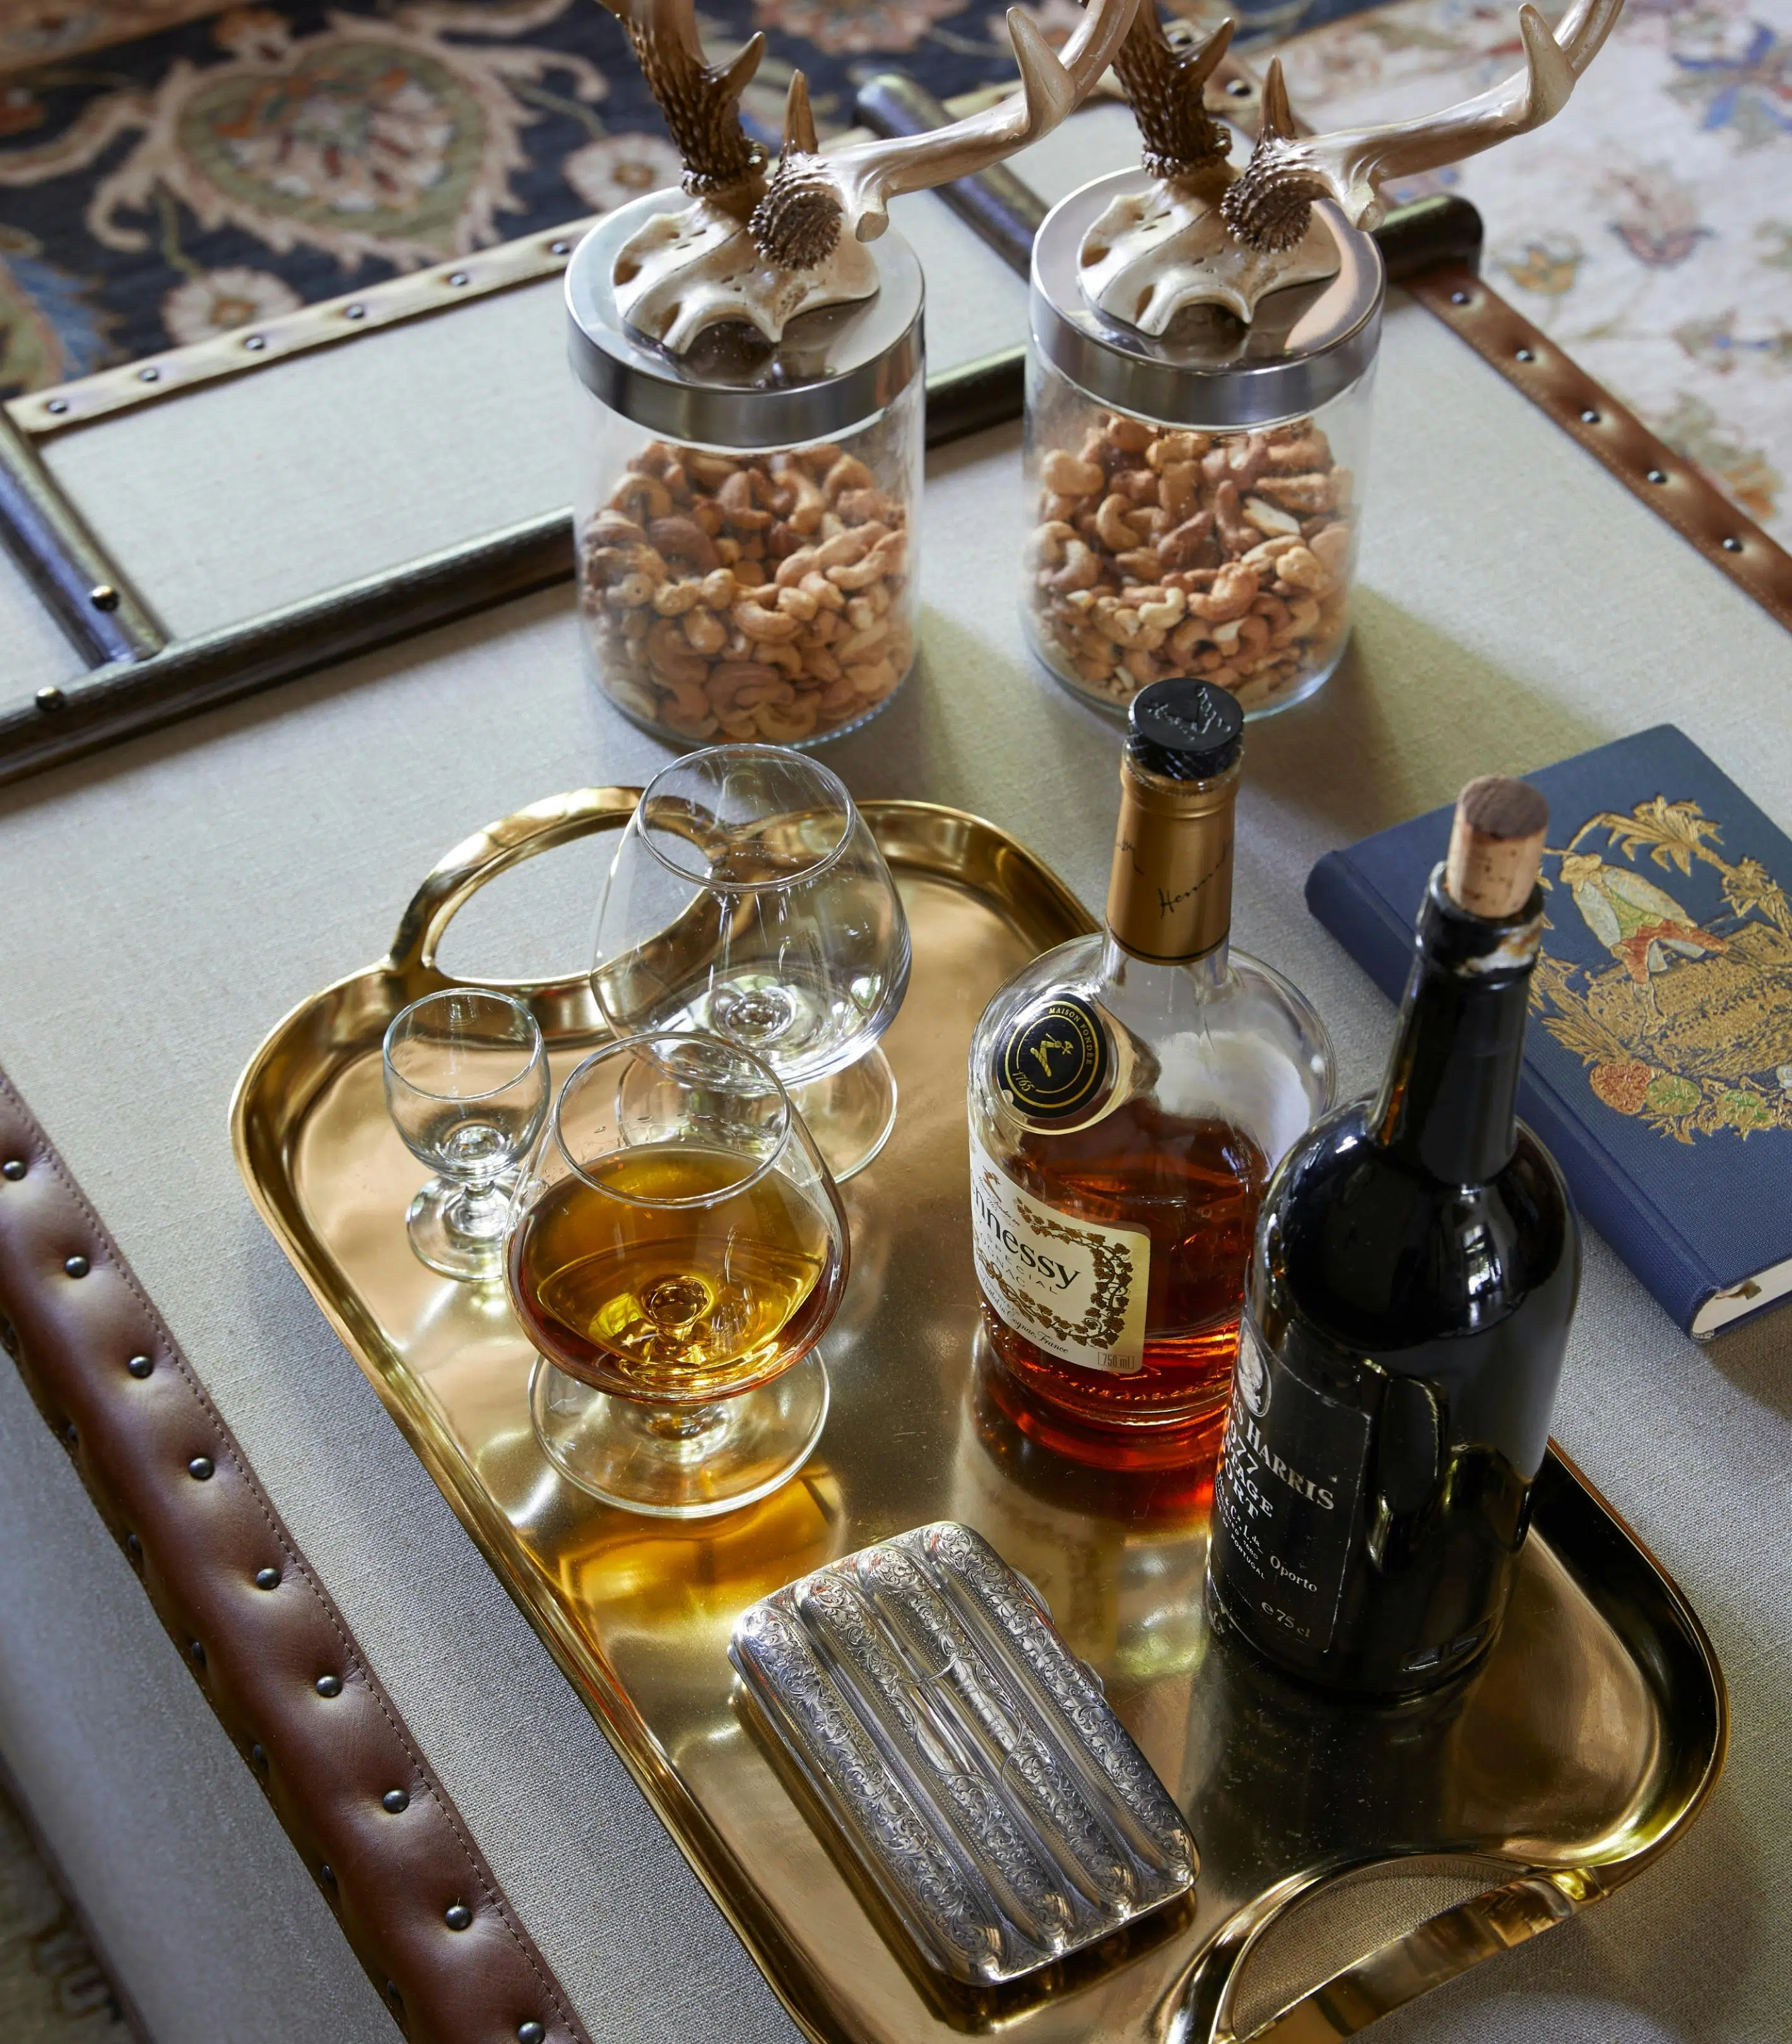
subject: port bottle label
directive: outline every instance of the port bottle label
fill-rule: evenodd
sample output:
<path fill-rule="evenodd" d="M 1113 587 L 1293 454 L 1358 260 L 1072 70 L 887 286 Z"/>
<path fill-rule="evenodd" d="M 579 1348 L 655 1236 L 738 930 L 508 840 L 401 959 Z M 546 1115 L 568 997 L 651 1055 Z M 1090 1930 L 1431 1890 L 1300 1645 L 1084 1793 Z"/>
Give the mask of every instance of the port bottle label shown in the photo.
<path fill-rule="evenodd" d="M 1326 1397 L 1293 1374 L 1245 1316 L 1241 1324 L 1237 1370 L 1214 1491 L 1212 1570 L 1224 1593 L 1252 1608 L 1305 1647 L 1321 1650 L 1331 1642 L 1356 1539 L 1369 1451 L 1371 1416 Z"/>
<path fill-rule="evenodd" d="M 1116 1374 L 1133 1374 L 1143 1366 L 1151 1243 L 1144 1232 L 1104 1227 L 1050 1206 L 1023 1189 L 985 1151 L 974 1133 L 971 1145 L 973 1251 L 980 1287 L 993 1309 L 1009 1327 L 1059 1361 Z"/>

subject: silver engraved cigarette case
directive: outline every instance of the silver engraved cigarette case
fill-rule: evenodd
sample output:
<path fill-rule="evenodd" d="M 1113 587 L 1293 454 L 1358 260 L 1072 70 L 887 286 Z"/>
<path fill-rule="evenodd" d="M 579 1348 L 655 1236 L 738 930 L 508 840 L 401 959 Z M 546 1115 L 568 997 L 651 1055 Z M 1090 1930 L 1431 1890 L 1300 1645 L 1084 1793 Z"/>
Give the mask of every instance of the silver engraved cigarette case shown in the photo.
<path fill-rule="evenodd" d="M 1199 1858 L 1179 1809 L 1108 1704 L 1097 1677 L 1068 1649 L 1029 1587 L 978 1534 L 956 1523 L 924 1526 L 833 1563 L 745 1610 L 733 1628 L 729 1654 L 752 1700 L 880 1894 L 929 1964 L 969 1986 L 999 1986 L 1112 1935 L 1192 1887 Z"/>

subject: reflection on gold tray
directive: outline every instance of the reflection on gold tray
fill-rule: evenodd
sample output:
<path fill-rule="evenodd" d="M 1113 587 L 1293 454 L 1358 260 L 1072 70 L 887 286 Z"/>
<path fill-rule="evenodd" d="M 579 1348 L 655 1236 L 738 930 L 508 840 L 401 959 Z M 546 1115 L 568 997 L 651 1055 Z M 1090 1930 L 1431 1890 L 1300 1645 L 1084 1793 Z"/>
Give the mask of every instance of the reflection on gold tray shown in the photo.
<path fill-rule="evenodd" d="M 1091 927 L 1080 905 L 1022 846 L 968 815 L 917 803 L 865 808 L 902 887 L 915 946 L 910 993 L 885 1043 L 900 1082 L 900 1118 L 883 1155 L 844 1189 L 855 1243 L 852 1285 L 826 1347 L 834 1404 L 818 1452 L 799 1480 L 756 1508 L 688 1525 L 630 1517 L 566 1486 L 531 1435 L 525 1391 L 530 1355 L 499 1289 L 438 1279 L 408 1249 L 404 1210 L 423 1176 L 386 1116 L 379 1039 L 400 1006 L 446 983 L 434 954 L 447 920 L 483 882 L 536 851 L 626 820 L 634 792 L 606 789 L 555 798 L 480 833 L 451 852 L 406 912 L 391 959 L 318 995 L 282 1022 L 244 1073 L 232 1112 L 237 1158 L 260 1212 L 487 1558 L 576 1686 L 775 1988 L 815 2038 L 902 2044 L 998 2027 L 1033 2044 L 1087 2038 L 1328 2044 L 1627 1881 L 1683 1832 L 1719 1773 L 1727 1731 L 1723 1682 L 1708 1640 L 1675 1586 L 1563 1458 L 1550 1457 L 1512 1612 L 1494 1655 L 1469 1687 L 1413 1708 L 1347 1709 L 1289 1686 L 1205 1627 L 1206 1492 L 1180 1474 L 1102 1478 L 1052 1458 L 1003 1416 L 979 1364 L 968 1228 L 963 1066 L 971 1030 L 990 993 L 1037 951 Z M 972 1524 L 1035 1585 L 1190 1818 L 1203 1859 L 1194 1909 L 1161 1938 L 1083 1958 L 1004 2000 L 952 1993 L 910 1973 L 756 1741 L 734 1703 L 725 1642 L 744 1606 L 860 1545 L 940 1517 Z M 562 1074 L 602 1030 L 583 976 L 527 989 Z"/>

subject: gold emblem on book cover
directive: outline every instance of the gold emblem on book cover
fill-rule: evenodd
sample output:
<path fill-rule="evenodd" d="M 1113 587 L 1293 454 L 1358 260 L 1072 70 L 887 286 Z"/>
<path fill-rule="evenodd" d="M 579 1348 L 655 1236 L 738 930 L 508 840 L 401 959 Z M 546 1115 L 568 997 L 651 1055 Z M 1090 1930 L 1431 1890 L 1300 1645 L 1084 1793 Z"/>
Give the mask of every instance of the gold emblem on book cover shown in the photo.
<path fill-rule="evenodd" d="M 1610 1109 L 1640 1119 L 1659 1133 L 1689 1144 L 1695 1136 L 1792 1128 L 1792 898 L 1758 860 L 1721 857 L 1721 824 L 1704 816 L 1697 803 L 1655 795 L 1625 815 L 1602 811 L 1585 821 L 1565 847 L 1544 853 L 1559 865 L 1544 886 L 1569 893 L 1575 911 L 1611 962 L 1597 967 L 1545 952 L 1534 973 L 1532 997 L 1546 1029 L 1586 1064 L 1591 1090 Z M 1707 888 L 1714 874 L 1722 903 L 1703 918 L 1641 870 L 1646 862 Z M 1582 849 L 1604 833 L 1605 850 Z"/>

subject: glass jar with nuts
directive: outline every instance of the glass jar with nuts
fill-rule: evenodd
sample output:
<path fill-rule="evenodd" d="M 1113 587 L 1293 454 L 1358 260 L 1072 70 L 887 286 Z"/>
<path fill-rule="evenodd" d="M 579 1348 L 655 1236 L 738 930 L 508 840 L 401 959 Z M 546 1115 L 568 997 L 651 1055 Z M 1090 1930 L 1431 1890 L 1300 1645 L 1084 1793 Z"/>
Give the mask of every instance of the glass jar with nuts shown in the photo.
<path fill-rule="evenodd" d="M 1052 674 L 1087 700 L 1122 713 L 1138 690 L 1159 679 L 1195 676 L 1232 690 L 1248 715 L 1267 714 L 1312 694 L 1336 669 L 1346 643 L 1384 279 L 1375 244 L 1324 206 L 1340 257 L 1335 276 L 1265 297 L 1248 325 L 1220 305 L 1190 305 L 1156 338 L 1109 317 L 1084 298 L 1078 279 L 1092 224 L 1144 175 L 1129 171 L 1089 185 L 1054 209 L 1036 236 L 1033 270 L 1025 455 L 1029 534 L 1023 566 L 1023 620 L 1031 645 Z"/>
<path fill-rule="evenodd" d="M 575 517 L 582 640 L 590 673 L 606 695 L 635 721 L 686 746 L 740 739 L 806 747 L 856 727 L 884 706 L 909 674 L 915 655 L 917 536 L 924 427 L 920 269 L 894 231 L 871 245 L 881 279 L 874 298 L 800 315 L 773 344 L 741 322 L 713 326 L 686 355 L 674 355 L 625 325 L 610 286 L 616 251 L 648 213 L 683 202 L 674 192 L 653 194 L 605 217 L 576 251 L 567 276 L 573 365 L 585 391 Z"/>

